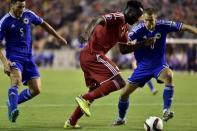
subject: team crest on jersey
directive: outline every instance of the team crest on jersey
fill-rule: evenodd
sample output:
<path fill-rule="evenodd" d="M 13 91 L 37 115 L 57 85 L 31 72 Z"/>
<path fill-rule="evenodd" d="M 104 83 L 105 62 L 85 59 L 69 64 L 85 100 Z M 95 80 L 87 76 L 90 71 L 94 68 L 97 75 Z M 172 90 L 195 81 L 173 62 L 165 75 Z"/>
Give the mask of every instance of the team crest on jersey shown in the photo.
<path fill-rule="evenodd" d="M 161 34 L 160 33 L 156 33 L 155 36 L 156 39 L 160 39 L 161 38 Z"/>
<path fill-rule="evenodd" d="M 29 19 L 28 18 L 24 18 L 23 22 L 26 24 L 29 24 Z"/>

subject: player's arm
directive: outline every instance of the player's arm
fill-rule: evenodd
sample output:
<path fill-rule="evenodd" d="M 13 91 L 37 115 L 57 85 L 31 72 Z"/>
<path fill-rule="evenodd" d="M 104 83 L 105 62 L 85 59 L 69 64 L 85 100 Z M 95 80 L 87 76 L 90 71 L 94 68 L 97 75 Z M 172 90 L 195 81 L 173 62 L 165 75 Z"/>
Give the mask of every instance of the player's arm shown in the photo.
<path fill-rule="evenodd" d="M 96 26 L 101 23 L 105 22 L 105 19 L 102 17 L 97 17 L 93 19 L 85 30 L 81 35 L 79 39 L 81 43 L 87 42 L 90 38 Z"/>
<path fill-rule="evenodd" d="M 149 46 L 153 44 L 154 44 L 156 39 L 154 38 L 147 38 L 146 40 L 137 42 L 133 41 L 129 41 L 127 44 L 123 43 L 119 43 L 119 47 L 121 54 L 127 54 L 132 52 L 141 48 L 143 48 L 147 46 Z"/>
<path fill-rule="evenodd" d="M 10 70 L 11 72 L 10 67 L 10 63 L 7 59 L 3 53 L 3 50 L 1 46 L 0 49 L 0 59 L 2 63 L 4 68 L 4 72 L 9 76 L 10 74 Z"/>
<path fill-rule="evenodd" d="M 197 34 L 197 28 L 193 26 L 185 24 L 182 24 L 181 31 L 186 31 L 190 32 L 194 34 Z"/>
<path fill-rule="evenodd" d="M 67 41 L 55 31 L 53 27 L 49 25 L 46 21 L 43 21 L 43 22 L 40 26 L 50 34 L 53 35 L 56 39 L 57 37 L 57 40 L 66 45 L 67 45 Z"/>

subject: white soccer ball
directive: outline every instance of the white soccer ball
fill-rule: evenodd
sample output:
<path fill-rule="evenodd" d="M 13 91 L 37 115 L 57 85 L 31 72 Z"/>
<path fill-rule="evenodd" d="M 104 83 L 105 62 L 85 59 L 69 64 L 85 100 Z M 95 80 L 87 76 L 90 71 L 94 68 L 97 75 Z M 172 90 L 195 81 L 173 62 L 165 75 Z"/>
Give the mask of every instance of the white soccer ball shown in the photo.
<path fill-rule="evenodd" d="M 162 131 L 163 129 L 163 122 L 159 117 L 153 116 L 151 116 L 147 119 L 146 120 L 144 123 L 144 127 L 145 131 Z"/>

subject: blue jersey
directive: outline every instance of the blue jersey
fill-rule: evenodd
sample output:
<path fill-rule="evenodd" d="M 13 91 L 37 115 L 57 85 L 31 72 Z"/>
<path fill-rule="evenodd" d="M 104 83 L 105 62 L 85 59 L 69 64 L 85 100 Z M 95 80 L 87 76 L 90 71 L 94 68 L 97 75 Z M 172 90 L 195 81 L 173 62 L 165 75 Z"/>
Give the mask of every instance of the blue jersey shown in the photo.
<path fill-rule="evenodd" d="M 5 37 L 6 45 L 6 55 L 8 58 L 9 59 L 10 57 L 19 58 L 31 58 L 32 56 L 32 33 L 31 26 L 32 24 L 37 25 L 39 25 L 43 23 L 43 19 L 38 16 L 33 12 L 27 9 L 23 12 L 21 19 L 18 19 L 10 14 L 11 13 L 8 13 L 1 19 L 0 24 L 0 41 L 2 41 Z"/>
<path fill-rule="evenodd" d="M 181 29 L 182 23 L 178 22 L 169 21 L 165 20 L 157 20 L 155 28 L 153 31 L 149 31 L 145 26 L 144 22 L 141 22 L 132 27 L 130 34 L 129 32 L 129 40 L 132 41 L 136 40 L 137 41 L 142 41 L 146 39 L 151 37 L 155 37 L 157 38 L 155 44 L 150 46 L 144 47 L 135 51 L 134 52 L 135 57 L 137 62 L 137 66 L 140 68 L 152 69 L 163 65 L 166 64 L 165 56 L 166 44 L 166 38 L 168 33 L 171 32 L 178 31 Z"/>

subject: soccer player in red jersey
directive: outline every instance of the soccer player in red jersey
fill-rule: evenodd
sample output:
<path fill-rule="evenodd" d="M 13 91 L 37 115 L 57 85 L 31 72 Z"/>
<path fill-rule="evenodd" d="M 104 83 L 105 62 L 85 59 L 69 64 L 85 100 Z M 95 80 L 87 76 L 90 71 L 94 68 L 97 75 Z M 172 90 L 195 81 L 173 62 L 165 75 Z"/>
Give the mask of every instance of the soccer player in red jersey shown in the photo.
<path fill-rule="evenodd" d="M 75 98 L 79 106 L 75 110 L 71 117 L 65 122 L 64 128 L 80 128 L 80 126 L 76 124 L 80 117 L 84 114 L 90 116 L 89 106 L 94 100 L 105 96 L 114 91 L 116 91 L 124 87 L 126 83 L 125 82 L 119 73 L 118 67 L 109 59 L 105 55 L 112 47 L 118 43 L 125 44 L 128 42 L 128 24 L 133 25 L 140 18 L 143 13 L 143 7 L 141 3 L 137 1 L 131 0 L 127 2 L 125 10 L 121 13 L 112 13 L 93 19 L 81 37 L 81 40 L 88 41 L 87 46 L 81 51 L 80 56 L 80 61 L 81 67 L 84 73 L 86 84 L 89 89 L 89 92 L 81 96 Z"/>

